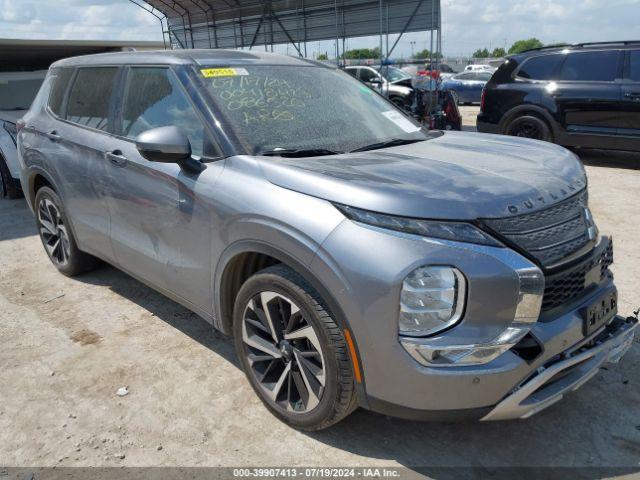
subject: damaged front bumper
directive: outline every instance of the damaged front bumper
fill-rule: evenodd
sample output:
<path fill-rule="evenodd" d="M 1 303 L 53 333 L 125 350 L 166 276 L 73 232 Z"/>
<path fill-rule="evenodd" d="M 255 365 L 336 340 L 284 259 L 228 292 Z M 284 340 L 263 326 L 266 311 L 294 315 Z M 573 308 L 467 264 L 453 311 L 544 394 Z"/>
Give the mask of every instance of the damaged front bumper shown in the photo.
<path fill-rule="evenodd" d="M 528 418 L 561 400 L 565 394 L 577 389 L 598 373 L 601 366 L 606 363 L 617 363 L 632 344 L 638 320 L 631 317 L 626 319 L 617 315 L 611 323 L 588 338 L 539 367 L 534 374 L 519 385 L 487 414 L 481 421 L 489 421 Z"/>

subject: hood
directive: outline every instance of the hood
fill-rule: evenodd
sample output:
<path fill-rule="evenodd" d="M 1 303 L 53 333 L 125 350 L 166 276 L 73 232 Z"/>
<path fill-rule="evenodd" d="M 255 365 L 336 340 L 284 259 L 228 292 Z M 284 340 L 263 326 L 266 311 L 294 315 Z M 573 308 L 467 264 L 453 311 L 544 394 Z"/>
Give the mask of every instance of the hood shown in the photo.
<path fill-rule="evenodd" d="M 27 110 L 0 110 L 0 120 L 16 124 L 18 120 L 24 116 Z"/>
<path fill-rule="evenodd" d="M 304 158 L 257 157 L 267 179 L 273 184 L 338 203 L 377 212 L 409 217 L 460 220 L 505 217 L 542 209 L 574 194 L 586 187 L 586 177 L 583 167 L 575 155 L 564 148 L 548 143 L 512 137 L 472 133 L 448 132 L 434 139 L 404 146 L 351 154 Z"/>

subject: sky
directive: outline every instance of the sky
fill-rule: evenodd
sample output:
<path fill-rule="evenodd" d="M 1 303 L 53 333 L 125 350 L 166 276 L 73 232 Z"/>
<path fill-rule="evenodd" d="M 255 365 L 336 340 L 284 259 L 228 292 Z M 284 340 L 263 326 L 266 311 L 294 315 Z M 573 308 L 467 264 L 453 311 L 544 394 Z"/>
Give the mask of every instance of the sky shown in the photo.
<path fill-rule="evenodd" d="M 442 0 L 443 50 L 446 57 L 469 56 L 478 48 L 508 47 L 518 39 L 536 37 L 545 43 L 599 41 L 630 39 L 640 39 L 640 0 Z M 0 0 L 0 37 L 30 39 L 84 39 L 163 40 L 160 25 L 156 18 L 128 0 Z M 416 52 L 429 47 L 429 32 L 404 34 L 392 56 L 410 56 L 412 47 Z M 334 41 L 308 43 L 308 56 L 316 56 L 319 51 L 334 56 Z M 379 42 L 378 37 L 348 39 L 347 48 L 376 47 Z M 274 51 L 293 54 L 294 48 L 277 45 Z M 390 44 L 396 40 L 392 34 Z"/>

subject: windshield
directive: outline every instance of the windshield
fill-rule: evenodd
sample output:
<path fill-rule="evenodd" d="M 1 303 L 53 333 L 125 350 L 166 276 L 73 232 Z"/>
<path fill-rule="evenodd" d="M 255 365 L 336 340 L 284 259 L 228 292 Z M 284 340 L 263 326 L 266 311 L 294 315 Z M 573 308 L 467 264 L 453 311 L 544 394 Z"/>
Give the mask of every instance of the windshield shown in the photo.
<path fill-rule="evenodd" d="M 423 131 L 418 123 L 407 117 L 380 95 L 342 71 L 314 66 L 271 66 L 265 65 L 240 68 L 203 68 L 199 73 L 230 129 L 237 135 L 247 150 L 256 155 L 276 149 L 301 150 L 324 150 L 336 152 L 345 152 L 376 143 L 399 139 L 416 140 L 425 140 L 432 137 Z"/>
<path fill-rule="evenodd" d="M 386 66 L 382 68 L 381 73 L 388 82 L 393 82 L 409 78 L 411 78 L 411 76 L 405 72 L 395 67 L 386 67 Z"/>
<path fill-rule="evenodd" d="M 4 76 L 0 73 L 0 110 L 28 110 L 44 79 L 44 75 L 40 78 L 29 78 L 25 75 L 27 78 L 11 78 L 19 76 L 8 75 Z"/>

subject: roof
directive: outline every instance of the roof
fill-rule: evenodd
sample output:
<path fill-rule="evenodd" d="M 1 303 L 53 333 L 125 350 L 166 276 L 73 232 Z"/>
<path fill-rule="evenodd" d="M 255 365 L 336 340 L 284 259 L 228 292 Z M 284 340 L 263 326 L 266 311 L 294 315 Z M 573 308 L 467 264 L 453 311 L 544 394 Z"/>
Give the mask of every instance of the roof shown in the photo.
<path fill-rule="evenodd" d="M 525 50 L 516 54 L 509 55 L 509 56 L 524 55 L 539 52 L 555 52 L 567 50 L 575 51 L 576 50 L 606 50 L 615 49 L 636 48 L 640 47 L 640 41 L 636 40 L 630 40 L 628 41 L 591 42 L 583 43 L 565 44 L 556 44 Z"/>
<path fill-rule="evenodd" d="M 66 57 L 112 51 L 121 51 L 127 49 L 156 49 L 163 48 L 163 42 L 117 41 L 119 40 L 105 41 L 81 40 L 33 40 L 11 39 L 0 39 L 0 71 L 21 71 L 46 70 L 51 63 Z"/>
<path fill-rule="evenodd" d="M 122 52 L 98 54 L 67 58 L 54 63 L 54 67 L 69 66 L 102 65 L 153 64 L 219 66 L 279 65 L 284 66 L 305 66 L 312 65 L 333 68 L 319 62 L 301 58 L 265 52 L 216 49 L 190 49 L 188 50 L 163 50 L 144 52 Z"/>
<path fill-rule="evenodd" d="M 171 43 L 182 48 L 236 48 L 259 45 L 290 43 L 294 45 L 298 43 L 341 38 L 400 33 L 438 29 L 440 24 L 440 0 L 385 0 L 384 4 L 379 0 L 155 0 L 143 0 L 148 12 L 160 12 L 165 16 Z"/>

